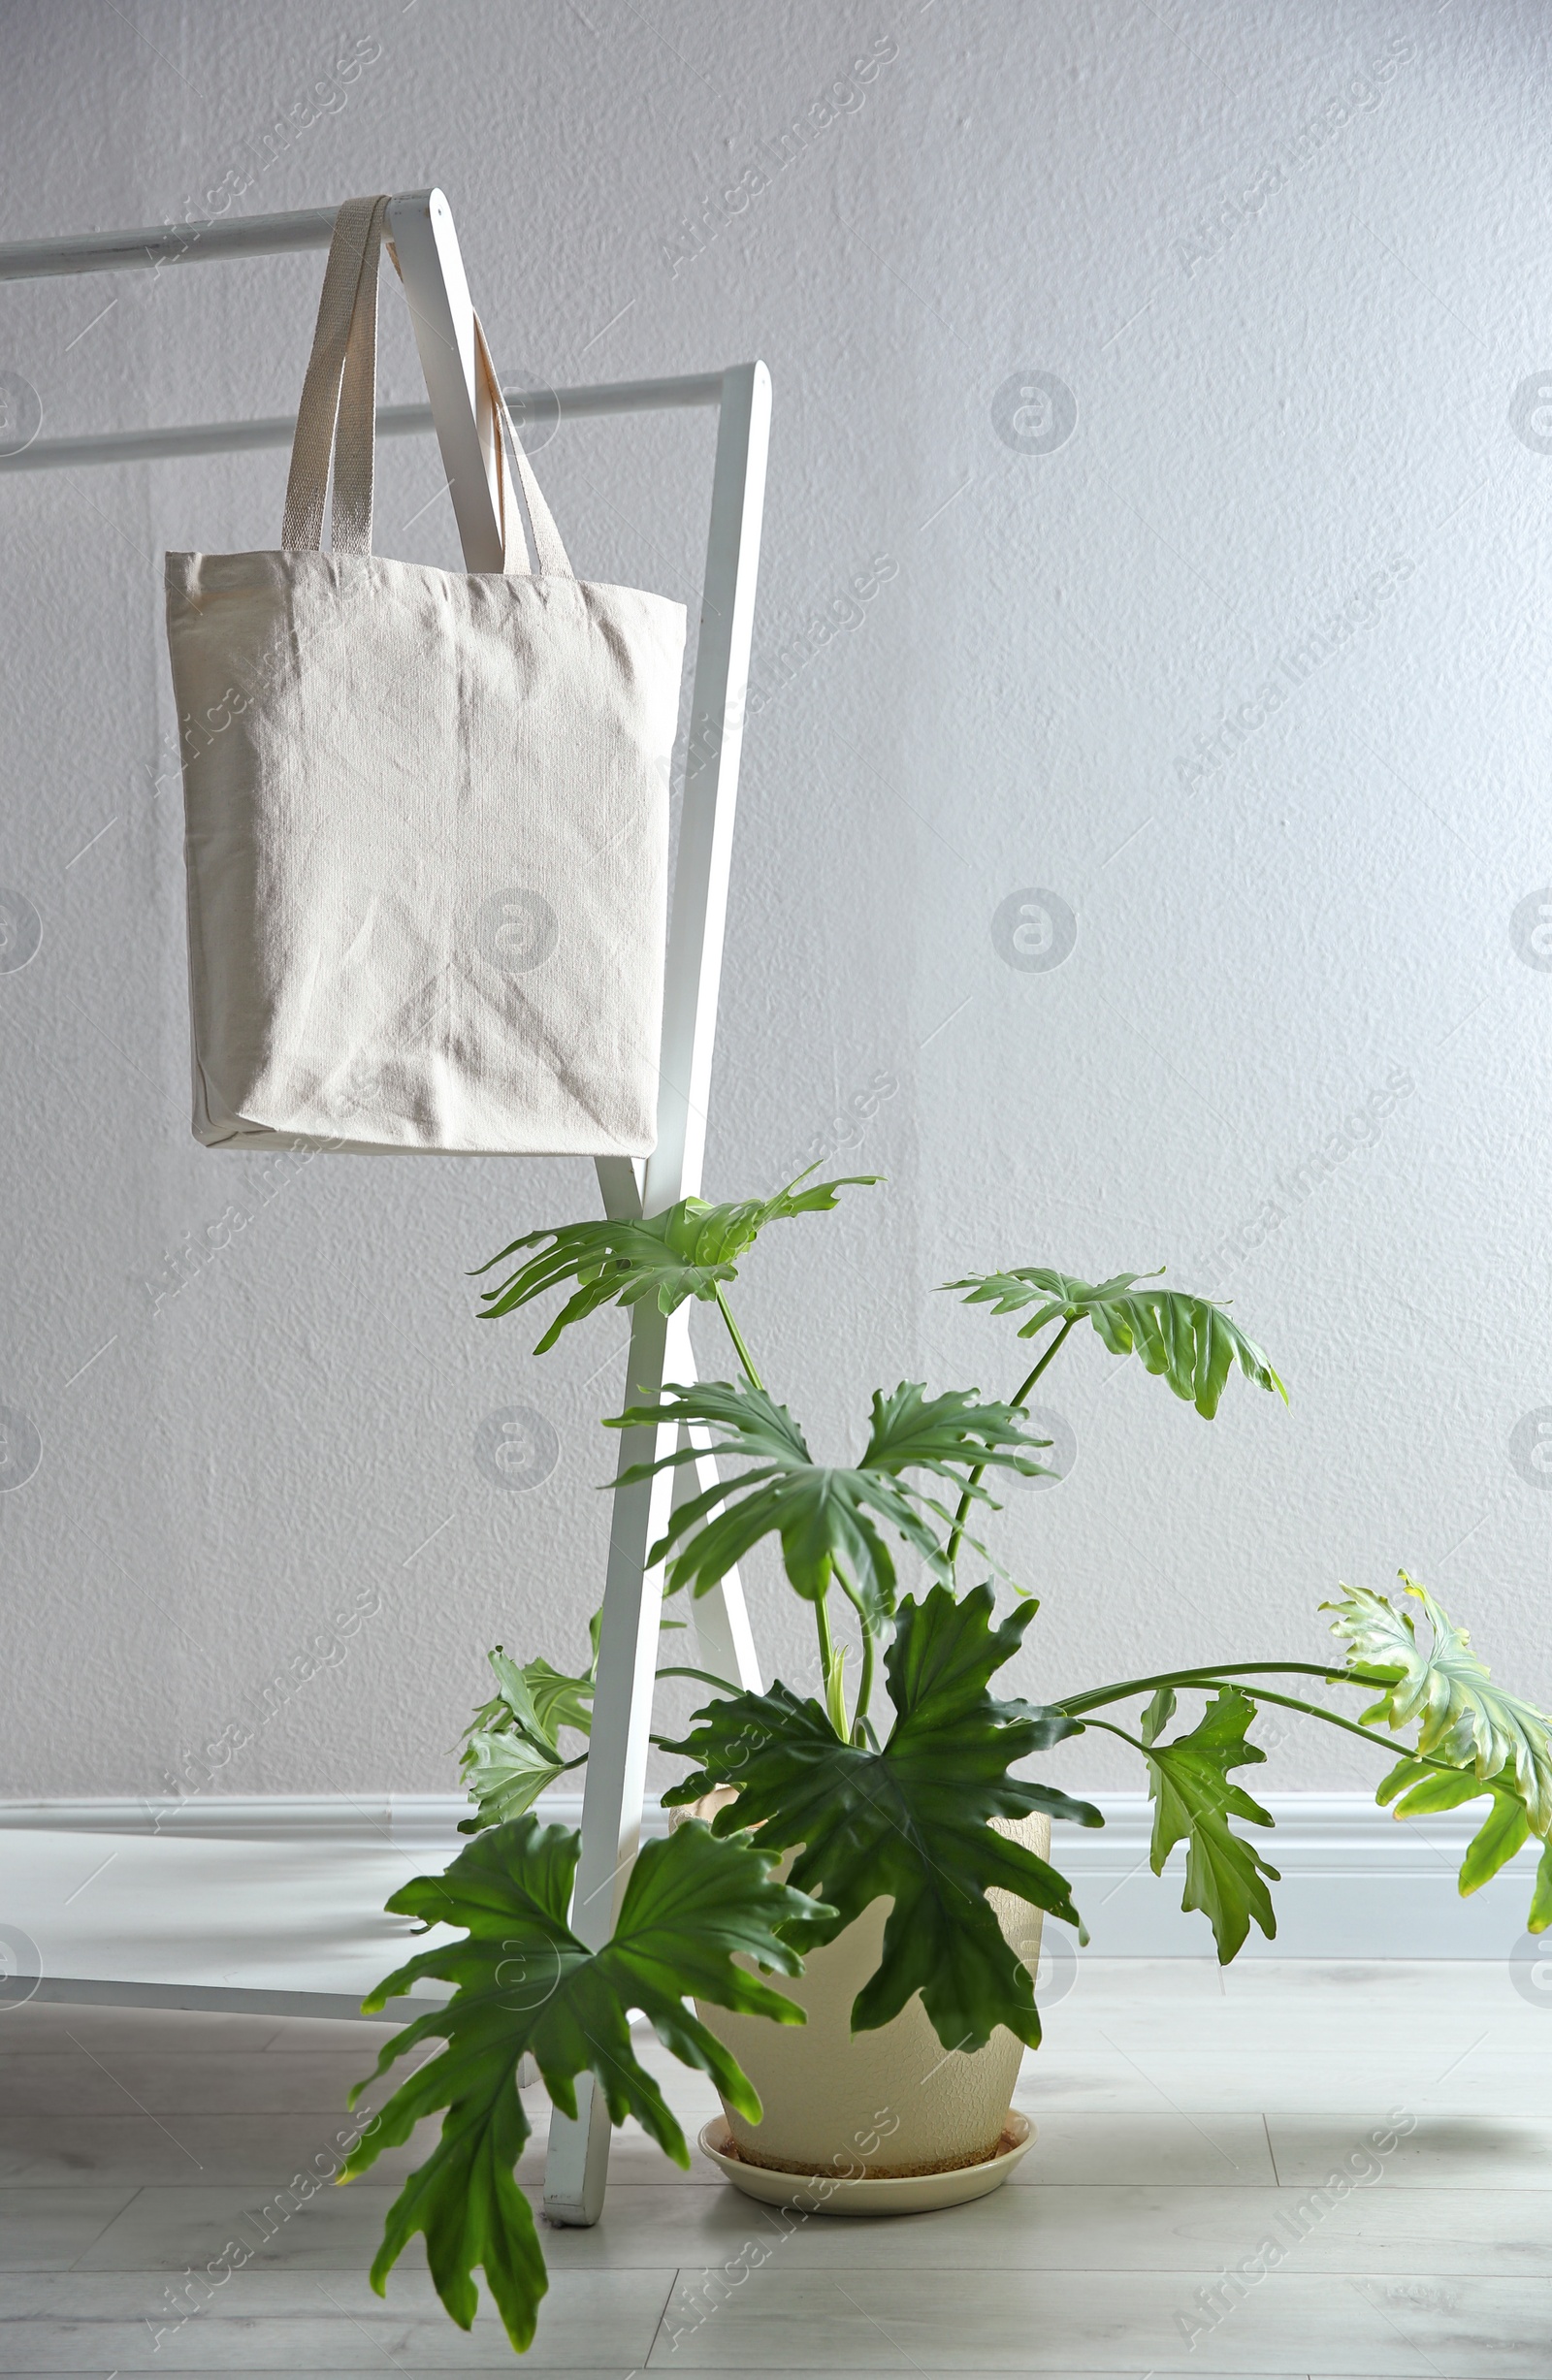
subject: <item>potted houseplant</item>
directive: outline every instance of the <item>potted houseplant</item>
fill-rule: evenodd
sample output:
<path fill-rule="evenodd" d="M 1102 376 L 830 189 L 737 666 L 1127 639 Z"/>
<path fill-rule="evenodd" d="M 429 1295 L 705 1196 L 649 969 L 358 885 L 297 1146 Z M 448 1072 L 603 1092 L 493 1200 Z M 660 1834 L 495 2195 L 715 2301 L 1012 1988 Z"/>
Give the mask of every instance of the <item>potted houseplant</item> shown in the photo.
<path fill-rule="evenodd" d="M 978 1528 L 997 1508 L 987 1479 L 1042 1469 L 1025 1401 L 1074 1332 L 1086 1325 L 1212 1419 L 1234 1366 L 1267 1392 L 1284 1393 L 1273 1367 L 1218 1304 L 1130 1273 L 1096 1284 L 1033 1265 L 945 1285 L 1015 1325 L 1034 1359 L 1006 1402 L 910 1383 L 873 1397 L 867 1445 L 855 1463 L 822 1464 L 761 1378 L 727 1298 L 740 1260 L 771 1222 L 833 1207 L 843 1183 L 799 1183 L 769 1200 L 719 1206 L 690 1199 L 651 1220 L 586 1222 L 527 1234 L 491 1262 L 514 1269 L 483 1300 L 492 1320 L 562 1287 L 571 1293 L 536 1351 L 608 1303 L 706 1301 L 725 1324 L 738 1376 L 676 1388 L 607 1426 L 671 1422 L 711 1435 L 725 1468 L 722 1487 L 680 1503 L 659 1549 L 668 1592 L 704 1593 L 759 1540 L 777 1538 L 787 1579 L 814 1615 L 819 1692 L 716 1690 L 672 1751 L 692 1764 L 665 1801 L 699 1813 L 638 1854 L 609 1945 L 590 1951 L 567 1925 L 578 1837 L 534 1816 L 537 1794 L 587 1756 L 562 1737 L 587 1734 L 593 1677 L 493 1653 L 497 1693 L 477 1714 L 464 1756 L 474 1839 L 441 1877 L 416 1879 L 388 1907 L 464 1934 L 410 1960 L 377 1988 L 371 2010 L 432 1976 L 454 1986 L 445 2009 L 421 2016 L 384 2047 L 376 2073 L 423 2040 L 444 2044 L 398 2088 L 345 2168 L 353 2175 L 440 2109 L 441 2139 L 394 2202 L 372 2276 L 376 2287 L 417 2231 L 446 2310 L 468 2328 L 481 2267 L 515 2349 L 528 2347 L 546 2280 L 536 2228 L 512 2171 L 530 2129 L 514 2081 L 531 2053 L 557 2107 L 574 2113 L 574 2077 L 591 2070 L 615 2123 L 630 2114 L 681 2165 L 690 2153 L 657 2084 L 631 2051 L 629 2012 L 640 2010 L 674 2056 L 713 2076 L 733 2128 L 726 2162 L 794 2181 L 834 2155 L 798 2110 L 807 1996 L 819 2119 L 857 2099 L 848 2054 L 874 2090 L 870 2053 L 890 2037 L 897 2104 L 922 2076 L 922 2057 L 970 2073 L 957 2155 L 924 2160 L 962 2174 L 1010 2153 L 1001 2132 L 1021 2046 L 1039 2044 L 1031 1940 L 1043 1913 L 1082 1926 L 1066 1881 L 1047 1856 L 1051 1817 L 1098 1826 L 1101 1813 L 1024 1772 L 1040 1752 L 1093 1726 L 1138 1753 L 1155 1808 L 1151 1866 L 1186 1845 L 1184 1908 L 1203 1912 L 1227 1962 L 1254 1924 L 1273 1937 L 1272 1867 L 1234 1823 L 1273 1824 L 1232 1773 L 1265 1758 L 1248 1734 L 1261 1703 L 1295 1709 L 1400 1754 L 1377 1790 L 1403 1816 L 1487 1801 L 1460 1876 L 1473 1891 L 1530 1838 L 1552 1835 L 1552 1737 L 1545 1715 L 1504 1690 L 1427 1591 L 1407 1579 L 1406 1606 L 1359 1586 L 1330 1605 L 1341 1665 L 1264 1659 L 1173 1669 L 1028 1703 L 990 1690 L 1037 1610 L 1016 1588 L 1000 1616 Z M 872 2175 L 910 2168 L 885 2093 L 854 2153 Z M 1369 1706 L 1350 1719 L 1293 1689 L 1306 1680 L 1359 1689 Z M 1552 1849 L 1537 1869 L 1530 1927 L 1552 1922 Z M 889 1538 L 921 1563 L 922 1584 L 902 1594 Z M 779 2121 L 762 2150 L 762 2074 Z M 1204 1706 L 1169 1733 L 1182 1693 Z M 682 1448 L 627 1478 L 692 1460 Z"/>

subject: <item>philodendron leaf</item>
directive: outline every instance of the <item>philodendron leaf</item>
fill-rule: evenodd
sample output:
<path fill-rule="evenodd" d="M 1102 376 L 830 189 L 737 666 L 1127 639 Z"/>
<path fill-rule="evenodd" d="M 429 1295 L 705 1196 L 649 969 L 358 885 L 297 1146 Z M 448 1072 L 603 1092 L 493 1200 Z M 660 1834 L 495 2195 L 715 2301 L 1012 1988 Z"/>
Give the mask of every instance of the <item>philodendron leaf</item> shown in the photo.
<path fill-rule="evenodd" d="M 1459 1878 L 1459 1891 L 1464 1898 L 1492 1879 L 1517 1852 L 1529 1839 L 1530 1831 L 1525 1806 L 1516 1792 L 1492 1792 L 1488 1816 L 1467 1849 Z"/>
<path fill-rule="evenodd" d="M 998 1315 L 1034 1307 L 1018 1335 L 1032 1338 L 1051 1322 L 1088 1319 L 1111 1353 L 1126 1357 L 1136 1351 L 1148 1372 L 1165 1378 L 1173 1392 L 1210 1420 L 1215 1413 L 1226 1380 L 1236 1359 L 1246 1377 L 1286 1399 L 1286 1389 L 1264 1354 L 1212 1301 L 1180 1292 L 1134 1286 L 1158 1276 L 1124 1273 L 1097 1285 L 1046 1268 L 1030 1267 L 943 1284 L 946 1289 L 966 1292 L 965 1303 L 989 1303 Z"/>
<path fill-rule="evenodd" d="M 904 1383 L 888 1399 L 874 1393 L 869 1439 L 857 1465 L 817 1463 L 788 1409 L 747 1383 L 703 1382 L 691 1386 L 668 1385 L 656 1405 L 630 1408 L 608 1424 L 614 1429 L 672 1422 L 710 1433 L 717 1455 L 749 1466 L 678 1506 L 650 1559 L 667 1560 L 666 1589 L 706 1592 L 764 1536 L 779 1535 L 788 1577 L 797 1592 L 812 1599 L 823 1595 L 838 1570 L 878 1628 L 894 1609 L 896 1575 L 883 1528 L 896 1530 L 938 1578 L 950 1577 L 947 1556 L 933 1518 L 949 1527 L 951 1516 L 941 1501 L 905 1474 L 925 1470 L 985 1504 L 993 1500 L 969 1474 L 984 1464 L 1033 1474 L 1042 1470 L 1020 1411 L 959 1390 L 929 1399 L 920 1384 Z M 628 1468 L 622 1485 L 696 1460 L 696 1447 L 686 1441 L 662 1458 Z"/>
<path fill-rule="evenodd" d="M 1534 1933 L 1545 1931 L 1552 1923 L 1552 1843 L 1544 1848 L 1538 1866 L 1527 1930 Z"/>
<path fill-rule="evenodd" d="M 1467 1849 L 1460 1873 L 1459 1889 L 1463 1898 L 1482 1886 L 1516 1853 L 1531 1834 L 1528 1813 L 1509 1770 L 1501 1771 L 1497 1780 L 1482 1780 L 1473 1769 L 1451 1769 L 1406 1755 L 1389 1772 L 1376 1790 L 1376 1800 L 1382 1807 L 1393 1804 L 1397 1819 L 1436 1814 L 1485 1797 L 1491 1804 L 1488 1816 Z"/>
<path fill-rule="evenodd" d="M 1030 1450 L 1050 1443 L 1028 1435 L 1022 1409 L 996 1402 L 983 1402 L 977 1390 L 950 1391 L 928 1398 L 923 1384 L 902 1383 L 889 1398 L 873 1393 L 870 1436 L 862 1458 L 863 1465 L 895 1477 L 912 1468 L 929 1469 L 961 1490 L 966 1468 L 986 1463 L 1005 1465 L 1023 1476 L 1051 1476 L 1049 1467 L 1036 1461 Z"/>
<path fill-rule="evenodd" d="M 590 1736 L 597 1653 L 588 1672 L 574 1677 L 559 1671 L 541 1657 L 520 1666 L 498 1645 L 487 1656 L 498 1683 L 498 1695 L 477 1710 L 467 1733 L 459 1767 L 476 1811 L 459 1825 L 460 1833 L 473 1833 L 520 1816 L 572 1762 L 559 1746 L 559 1730 L 564 1726 Z"/>
<path fill-rule="evenodd" d="M 1492 1684 L 1487 1665 L 1471 1647 L 1467 1630 L 1454 1624 L 1427 1590 L 1401 1571 L 1406 1592 L 1418 1601 L 1429 1623 L 1430 1642 L 1419 1643 L 1414 1615 L 1370 1590 L 1344 1588 L 1342 1601 L 1321 1606 L 1338 1614 L 1331 1630 L 1350 1645 L 1349 1664 L 1389 1678 L 1390 1684 L 1363 1717 L 1367 1723 L 1383 1721 L 1396 1731 L 1418 1720 L 1419 1731 L 1413 1751 L 1466 1771 L 1485 1784 L 1510 1785 L 1525 1806 L 1529 1830 L 1544 1840 L 1552 1836 L 1552 1720 L 1534 1706 Z"/>
<path fill-rule="evenodd" d="M 1015 1652 L 1035 1606 L 1026 1605 L 993 1627 L 991 1590 L 984 1585 L 958 1600 L 942 1586 L 902 1605 L 885 1668 L 895 1720 L 882 1751 L 841 1742 L 823 1708 L 777 1684 L 768 1694 L 733 1694 L 696 1713 L 693 1734 L 670 1748 L 696 1762 L 696 1771 L 663 1798 L 684 1804 L 720 1785 L 734 1785 L 737 1797 L 713 1822 L 717 1832 L 751 1826 L 755 1848 L 774 1853 L 796 1849 L 791 1881 L 831 1906 L 828 1914 L 784 1924 L 783 1937 L 800 1950 L 827 1943 L 880 1897 L 891 1898 L 880 1964 L 853 2004 L 852 2029 L 863 2032 L 889 2023 L 918 1991 L 945 2049 L 978 2048 L 1000 2024 L 1033 2046 L 1041 2031 L 1029 1975 L 1006 1941 L 986 1893 L 995 1885 L 1078 1926 L 1067 1882 L 1047 1861 L 993 1829 L 988 1820 L 1042 1811 L 1092 1826 L 1103 1822 L 1097 1809 L 1009 1774 L 1014 1764 L 1078 1729 L 1064 1715 L 990 1696 L 988 1680 Z"/>
<path fill-rule="evenodd" d="M 604 1219 L 538 1230 L 517 1238 L 477 1270 L 482 1274 L 523 1251 L 550 1242 L 482 1297 L 482 1319 L 496 1319 L 563 1284 L 575 1282 L 575 1292 L 537 1343 L 534 1353 L 547 1352 L 567 1327 L 612 1302 L 626 1307 L 655 1294 L 661 1312 L 670 1314 L 688 1299 L 715 1300 L 719 1284 L 736 1278 L 736 1263 L 770 1221 L 834 1208 L 841 1186 L 870 1186 L 879 1176 L 845 1177 L 802 1188 L 806 1174 L 770 1199 L 713 1205 L 697 1198 L 685 1199 L 655 1217 Z"/>
<path fill-rule="evenodd" d="M 1262 1860 L 1254 1848 L 1231 1830 L 1231 1816 L 1270 1827 L 1274 1820 L 1227 1774 L 1232 1767 L 1263 1761 L 1266 1754 L 1246 1741 L 1246 1730 L 1256 1712 L 1254 1701 L 1237 1688 L 1224 1687 L 1214 1694 L 1196 1729 L 1166 1744 L 1151 1742 L 1147 1752 L 1155 1815 L 1150 1850 L 1152 1872 L 1160 1874 L 1171 1849 L 1182 1840 L 1188 1844 L 1183 1909 L 1204 1911 L 1212 1925 L 1220 1963 L 1227 1964 L 1244 1945 L 1252 1915 L 1268 1939 L 1276 1938 L 1275 1912 L 1263 1879 L 1279 1880 L 1277 1872 Z"/>
<path fill-rule="evenodd" d="M 569 1727 L 586 1736 L 591 1730 L 595 1676 L 593 1667 L 578 1676 L 561 1672 L 540 1656 L 515 1672 L 514 1686 L 519 1679 L 534 1727 L 553 1742 L 561 1726 Z M 503 1695 L 515 1712 L 521 1714 L 515 1691 L 508 1691 L 503 1685 Z"/>
<path fill-rule="evenodd" d="M 1173 1688 L 1165 1685 L 1156 1689 L 1146 1708 L 1142 1721 L 1142 1739 L 1145 1746 L 1152 1745 L 1174 1715 L 1177 1705 L 1177 1697 Z"/>
<path fill-rule="evenodd" d="M 478 2305 L 473 2270 L 482 2268 L 514 2350 L 529 2348 L 547 2279 L 532 2210 L 513 2174 L 531 2127 L 515 2080 L 524 2052 L 534 2055 L 554 2105 L 575 2116 L 575 2076 L 591 2071 L 615 2124 L 632 2115 L 674 2162 L 689 2168 L 689 2148 L 656 2080 L 635 2057 L 630 2012 L 640 2010 L 675 2058 L 709 2074 L 723 2096 L 757 2122 L 760 2104 L 737 2064 L 686 2006 L 686 1994 L 782 2023 L 802 2022 L 802 2012 L 734 1957 L 791 1975 L 801 1965 L 776 1929 L 822 1914 L 800 1892 L 770 1881 L 771 1862 L 741 1838 L 722 1842 L 695 1821 L 641 1849 L 609 1944 L 591 1951 L 566 1924 L 580 1837 L 525 1816 L 479 1837 L 438 1877 L 415 1878 L 389 1900 L 388 1911 L 466 1930 L 463 1939 L 423 1951 L 385 1979 L 363 2005 L 369 2014 L 429 1977 L 456 1986 L 445 2007 L 421 2016 L 383 2045 L 372 2079 L 423 2040 L 446 2044 L 400 2085 L 344 2167 L 344 2180 L 367 2171 L 383 2149 L 404 2143 L 421 2118 L 445 2109 L 439 2141 L 392 2204 L 370 2278 L 380 2296 L 392 2267 L 416 2233 L 423 2233 L 433 2280 L 446 2311 L 467 2331 Z"/>
<path fill-rule="evenodd" d="M 473 1816 L 459 1822 L 459 1833 L 472 1834 L 522 1816 L 566 1769 L 566 1762 L 549 1754 L 518 1732 L 493 1733 L 477 1730 L 470 1733 L 460 1764 L 466 1787 L 476 1808 Z"/>

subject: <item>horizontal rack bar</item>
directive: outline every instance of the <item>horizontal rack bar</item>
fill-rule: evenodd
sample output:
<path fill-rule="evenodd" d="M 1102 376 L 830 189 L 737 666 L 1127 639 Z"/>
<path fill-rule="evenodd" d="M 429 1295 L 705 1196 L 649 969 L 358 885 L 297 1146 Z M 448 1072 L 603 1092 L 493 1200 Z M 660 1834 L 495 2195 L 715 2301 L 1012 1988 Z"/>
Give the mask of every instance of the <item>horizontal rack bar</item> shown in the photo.
<path fill-rule="evenodd" d="M 244 421 L 111 433 L 34 442 L 19 452 L 0 458 L 0 473 L 288 447 L 295 434 L 295 417 L 281 416 Z M 724 390 L 721 372 L 591 386 L 506 392 L 508 405 L 518 423 L 618 415 L 650 410 L 719 406 Z M 380 407 L 375 418 L 378 436 L 407 436 L 433 429 L 432 407 L 421 404 Z"/>
<path fill-rule="evenodd" d="M 0 245 L 0 280 L 19 280 L 97 272 L 161 268 L 165 265 L 323 248 L 329 246 L 337 209 L 327 209 L 58 237 Z"/>

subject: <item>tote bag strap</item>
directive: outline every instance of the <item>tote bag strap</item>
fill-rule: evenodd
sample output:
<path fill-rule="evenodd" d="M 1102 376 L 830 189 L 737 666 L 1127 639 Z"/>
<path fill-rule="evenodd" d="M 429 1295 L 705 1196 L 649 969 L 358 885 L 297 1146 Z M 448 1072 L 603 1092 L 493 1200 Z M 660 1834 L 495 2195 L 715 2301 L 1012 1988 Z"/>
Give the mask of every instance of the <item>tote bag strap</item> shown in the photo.
<path fill-rule="evenodd" d="M 334 487 L 331 543 L 334 552 L 370 554 L 372 517 L 377 294 L 379 262 L 389 198 L 382 194 L 344 202 L 338 211 L 293 446 L 281 533 L 282 551 L 319 549 L 332 460 Z M 475 315 L 476 412 L 483 439 L 494 455 L 504 569 L 574 577 L 558 530 L 519 439 L 492 365 L 482 325 Z"/>
<path fill-rule="evenodd" d="M 482 434 L 488 434 L 496 461 L 499 515 L 506 573 L 530 569 L 541 575 L 575 577 L 559 532 L 517 434 L 492 364 L 483 328 L 477 313 L 474 317 L 479 421 Z"/>
<path fill-rule="evenodd" d="M 294 440 L 281 532 L 282 551 L 318 550 L 332 458 L 334 466 L 333 549 L 338 552 L 370 554 L 372 533 L 378 270 L 388 193 L 348 200 L 338 210 Z"/>

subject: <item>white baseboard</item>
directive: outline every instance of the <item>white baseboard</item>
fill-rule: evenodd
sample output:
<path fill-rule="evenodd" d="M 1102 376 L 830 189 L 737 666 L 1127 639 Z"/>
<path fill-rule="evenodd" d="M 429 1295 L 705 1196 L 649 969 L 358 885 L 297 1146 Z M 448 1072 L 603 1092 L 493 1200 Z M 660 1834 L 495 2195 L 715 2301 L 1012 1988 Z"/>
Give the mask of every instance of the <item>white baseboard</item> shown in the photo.
<path fill-rule="evenodd" d="M 472 1807 L 465 1796 L 456 1793 L 416 1795 L 276 1795 L 248 1797 L 210 1795 L 0 1800 L 0 1830 L 13 1828 L 241 1841 L 337 1841 L 341 1847 L 366 1845 L 408 1849 L 460 1849 L 459 1824 Z M 567 1797 L 577 1816 L 558 1807 L 556 1816 L 574 1825 L 580 1816 L 581 1796 Z"/>
<path fill-rule="evenodd" d="M 1455 1887 L 1461 1855 L 1480 1817 L 1470 1810 L 1399 1824 L 1363 1796 L 1268 1795 L 1276 1832 L 1245 1829 L 1282 1879 L 1272 1889 L 1279 1925 L 1277 1940 L 1268 1944 L 1254 1928 L 1243 1955 L 1311 1959 L 1502 1959 L 1523 1939 L 1537 1848 L 1531 1845 L 1491 1885 L 1465 1901 Z M 338 1842 L 342 1852 L 365 1844 L 424 1853 L 446 1862 L 467 1841 L 456 1832 L 469 1806 L 460 1794 L 78 1799 L 0 1803 L 0 1827 L 259 1841 Z M 1071 1881 L 1097 1956 L 1201 1957 L 1212 1951 L 1206 1919 L 1179 1909 L 1183 1856 L 1177 1850 L 1162 1880 L 1147 1864 L 1151 1810 L 1143 1796 L 1095 1796 L 1107 1818 L 1103 1831 L 1059 1826 L 1052 1857 Z M 579 1823 L 581 1796 L 545 1796 L 539 1813 L 556 1823 Z M 653 1802 L 645 1815 L 646 1834 L 665 1832 L 667 1816 Z"/>
<path fill-rule="evenodd" d="M 1419 1820 L 1397 1821 L 1365 1796 L 1268 1795 L 1260 1797 L 1277 1823 L 1272 1834 L 1251 1826 L 1240 1828 L 1282 1880 L 1270 1887 L 1277 1921 L 1277 1938 L 1268 1943 L 1254 1926 L 1242 1955 L 1305 1959 L 1504 1959 L 1523 1940 L 1540 1845 L 1529 1845 L 1491 1883 L 1465 1900 L 1456 1881 L 1465 1848 L 1486 1814 L 1486 1804 Z M 1206 1918 L 1179 1907 L 1185 1861 L 1178 1849 L 1157 1879 L 1148 1863 L 1152 1809 L 1145 1796 L 1094 1796 L 1107 1820 L 1104 1831 L 1058 1827 L 1051 1858 L 1070 1881 L 1098 1956 L 1188 1956 L 1212 1949 Z"/>

